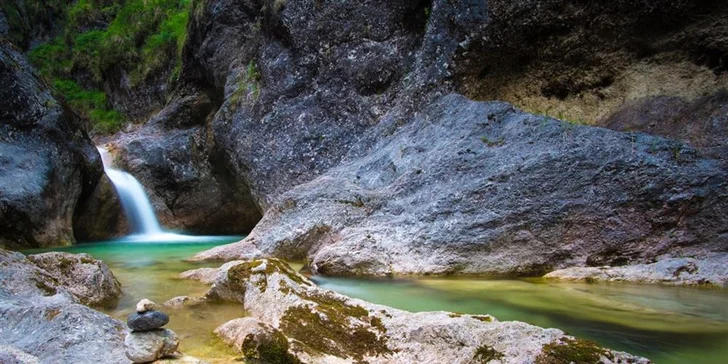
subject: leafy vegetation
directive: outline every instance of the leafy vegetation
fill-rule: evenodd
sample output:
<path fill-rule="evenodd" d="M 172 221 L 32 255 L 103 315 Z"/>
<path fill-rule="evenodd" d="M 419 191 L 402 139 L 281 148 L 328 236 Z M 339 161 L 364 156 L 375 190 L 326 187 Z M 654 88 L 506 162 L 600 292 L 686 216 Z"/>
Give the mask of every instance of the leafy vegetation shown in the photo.
<path fill-rule="evenodd" d="M 64 33 L 47 43 L 37 46 L 29 52 L 29 58 L 42 74 L 71 105 L 92 122 L 96 133 L 110 133 L 119 129 L 126 120 L 122 114 L 110 108 L 106 95 L 101 90 L 105 76 L 114 71 L 125 71 L 132 87 L 139 85 L 149 77 L 168 67 L 173 66 L 172 77 L 178 77 L 181 63 L 181 50 L 186 38 L 186 31 L 190 10 L 190 0 L 78 0 L 65 11 Z"/>

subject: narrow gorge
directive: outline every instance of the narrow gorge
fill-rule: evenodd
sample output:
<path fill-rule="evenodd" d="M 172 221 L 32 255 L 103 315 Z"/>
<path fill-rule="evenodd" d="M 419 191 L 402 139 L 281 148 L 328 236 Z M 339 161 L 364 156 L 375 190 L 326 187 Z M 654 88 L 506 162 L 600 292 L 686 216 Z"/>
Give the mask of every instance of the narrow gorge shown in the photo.
<path fill-rule="evenodd" d="M 720 0 L 693 1 L 429 0 L 1 0 L 0 15 L 0 363 L 723 363 L 728 351 L 728 7 Z"/>

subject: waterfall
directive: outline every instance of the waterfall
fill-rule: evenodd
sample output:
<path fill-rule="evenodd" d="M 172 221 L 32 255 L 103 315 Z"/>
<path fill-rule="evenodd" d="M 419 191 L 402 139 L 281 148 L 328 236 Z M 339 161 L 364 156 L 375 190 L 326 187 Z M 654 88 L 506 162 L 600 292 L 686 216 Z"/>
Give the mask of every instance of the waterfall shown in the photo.
<path fill-rule="evenodd" d="M 229 240 L 230 237 L 196 236 L 182 235 L 166 231 L 161 227 L 148 197 L 140 182 L 129 173 L 113 168 L 111 155 L 105 147 L 96 147 L 101 155 L 105 173 L 111 181 L 116 191 L 128 220 L 134 231 L 133 234 L 117 240 L 121 242 L 158 242 L 169 243 L 198 242 L 202 241 L 209 242 L 218 240 L 222 241 Z"/>
<path fill-rule="evenodd" d="M 150 236 L 162 234 L 164 233 L 158 221 L 148 197 L 142 186 L 137 179 L 128 173 L 111 167 L 111 157 L 106 149 L 99 147 L 98 149 L 101 154 L 105 173 L 109 178 L 114 186 L 126 215 L 128 220 L 136 234 Z"/>

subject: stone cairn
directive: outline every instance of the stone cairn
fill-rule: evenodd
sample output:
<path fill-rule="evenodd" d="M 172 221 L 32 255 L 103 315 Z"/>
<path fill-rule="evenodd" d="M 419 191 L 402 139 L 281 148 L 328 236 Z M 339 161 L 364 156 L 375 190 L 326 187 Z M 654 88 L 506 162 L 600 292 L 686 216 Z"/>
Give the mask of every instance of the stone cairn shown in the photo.
<path fill-rule="evenodd" d="M 136 312 L 131 314 L 127 318 L 127 324 L 132 331 L 125 337 L 125 349 L 126 355 L 133 363 L 145 363 L 152 362 L 163 357 L 175 355 L 180 341 L 172 330 L 161 328 L 169 322 L 169 317 L 165 314 L 159 311 L 154 310 L 155 303 L 147 299 L 143 299 L 136 306 Z"/>

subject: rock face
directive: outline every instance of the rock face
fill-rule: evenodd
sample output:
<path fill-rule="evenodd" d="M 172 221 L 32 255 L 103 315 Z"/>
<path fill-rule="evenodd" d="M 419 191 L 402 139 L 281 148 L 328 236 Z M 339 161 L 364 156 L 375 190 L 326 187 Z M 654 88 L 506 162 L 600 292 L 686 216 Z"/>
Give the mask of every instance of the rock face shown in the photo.
<path fill-rule="evenodd" d="M 728 86 L 728 9 L 719 1 L 698 2 L 661 0 L 596 2 L 575 2 L 561 1 L 539 2 L 537 7 L 532 1 L 494 0 L 477 6 L 466 3 L 452 6 L 460 8 L 457 14 L 464 14 L 466 10 L 481 14 L 483 21 L 467 23 L 467 32 L 462 35 L 452 66 L 458 91 L 471 98 L 481 100 L 503 100 L 529 111 L 600 125 L 627 104 L 648 102 L 655 98 L 678 98 L 690 103 Z M 436 0 L 433 5 L 433 13 L 439 10 Z M 652 110 L 643 109 L 643 115 L 649 116 Z"/>
<path fill-rule="evenodd" d="M 590 342 L 568 336 L 558 329 L 544 329 L 520 322 L 501 322 L 488 315 L 474 316 L 440 312 L 411 313 L 346 297 L 318 287 L 277 259 L 265 259 L 240 263 L 220 272 L 220 277 L 214 283 L 206 296 L 208 300 L 228 300 L 242 303 L 250 317 L 233 320 L 219 327 L 216 332 L 224 341 L 242 352 L 247 359 L 257 359 L 263 362 L 296 363 L 340 363 L 356 361 L 374 363 L 468 363 L 495 360 L 510 363 L 536 362 L 544 363 L 569 361 L 576 349 L 582 352 L 584 362 L 614 363 L 619 362 L 650 363 L 647 359 L 609 350 Z"/>
<path fill-rule="evenodd" d="M 81 276 L 80 273 L 93 271 L 74 269 L 72 274 L 55 279 L 56 272 L 51 273 L 35 264 L 21 254 L 0 250 L 0 332 L 0 357 L 5 362 L 4 355 L 10 355 L 24 363 L 32 363 L 23 353 L 35 358 L 41 363 L 87 363 L 96 362 L 128 364 L 129 360 L 124 355 L 124 337 L 126 329 L 123 323 L 78 303 L 83 299 L 73 290 L 83 284 L 93 281 L 89 277 Z M 100 297 L 102 292 L 90 293 L 90 297 Z M 99 287 L 93 284 L 89 289 Z M 71 281 L 75 277 L 79 281 Z"/>
<path fill-rule="evenodd" d="M 681 140 L 695 147 L 705 155 L 728 163 L 728 97 L 728 90 L 724 89 L 711 95 L 701 97 L 693 101 L 688 101 L 683 98 L 677 97 L 660 96 L 632 102 L 627 104 L 618 111 L 602 123 L 609 128 L 622 131 L 636 131 L 659 135 Z"/>
<path fill-rule="evenodd" d="M 681 228 L 680 208 L 693 217 L 693 196 L 708 196 L 695 178 L 683 198 L 671 173 L 687 176 L 702 163 L 689 155 L 695 151 L 660 139 L 563 125 L 558 132 L 550 119 L 541 132 L 535 124 L 497 131 L 497 125 L 477 126 L 494 106 L 467 107 L 457 117 L 467 120 L 452 130 L 428 125 L 436 107 L 456 108 L 466 103 L 432 102 L 455 91 L 477 99 L 507 98 L 540 113 L 557 114 L 574 109 L 596 117 L 588 122 L 618 125 L 621 121 L 605 122 L 629 100 L 635 103 L 663 95 L 691 102 L 728 84 L 724 67 L 725 31 L 726 8 L 714 1 L 692 4 L 653 0 L 630 4 L 568 4 L 557 0 L 537 7 L 527 1 L 454 2 L 450 1 L 340 1 L 326 4 L 314 1 L 252 3 L 226 0 L 196 4 L 191 17 L 179 88 L 164 110 L 138 133 L 151 136 L 136 146 L 122 140 L 121 157 L 157 198 L 157 209 L 190 227 L 209 213 L 192 213 L 207 196 L 219 202 L 217 191 L 228 190 L 224 195 L 243 196 L 234 216 L 266 214 L 250 249 L 211 257 L 229 259 L 261 253 L 311 260 L 322 273 L 359 274 L 477 272 L 532 274 L 576 264 L 596 265 L 646 262 L 662 253 L 679 254 L 726 249 L 725 236 L 708 220 L 699 217 L 712 233 L 701 233 L 697 226 Z M 705 104 L 694 125 L 716 124 L 701 115 L 717 115 L 718 130 L 724 130 L 720 101 Z M 213 193 L 187 186 L 208 180 L 206 171 L 230 170 L 229 177 L 214 178 Z M 645 185 L 632 184 L 622 192 L 618 175 L 623 172 Z M 710 139 L 710 157 L 720 155 L 722 135 Z M 672 135 L 690 143 L 701 139 L 686 131 Z M 462 185 L 436 186 L 453 173 Z M 463 147 L 455 157 L 441 139 Z M 605 212 L 585 211 L 596 202 L 607 204 Z M 513 152 L 522 155 L 527 150 L 533 153 L 520 162 L 508 156 Z M 215 203 L 223 217 L 236 207 Z M 711 182 L 720 174 L 712 163 L 708 168 Z M 525 204 L 506 194 L 517 189 Z M 500 133 L 514 139 L 500 145 Z M 612 202 L 597 195 L 608 189 Z M 624 253 L 611 252 L 624 241 Z M 605 33 L 589 31 L 594 23 Z M 636 90 L 658 84 L 661 89 Z M 228 219 L 226 224 L 251 225 Z M 570 114 L 562 117 L 587 122 Z M 490 188 L 500 189 L 492 199 Z M 418 259 L 412 266 L 403 260 Z M 175 207 L 189 200 L 188 207 Z"/>
<path fill-rule="evenodd" d="M 117 161 L 119 167 L 134 175 L 146 188 L 162 225 L 169 228 L 181 229 L 186 232 L 205 234 L 240 234 L 249 232 L 261 216 L 250 195 L 245 189 L 235 188 L 235 182 L 226 169 L 222 167 L 211 149 L 204 130 L 200 127 L 184 130 L 167 130 L 162 127 L 164 116 L 157 116 L 157 127 L 150 125 L 136 133 L 129 134 L 113 142 L 113 151 L 118 156 Z M 171 118 L 180 117 L 176 113 Z"/>
<path fill-rule="evenodd" d="M 698 259 L 690 258 L 684 258 L 664 259 L 652 264 L 643 264 L 620 267 L 576 267 L 563 269 L 548 273 L 544 277 L 551 280 L 597 282 L 630 282 L 660 284 L 728 287 L 728 254 L 719 253 Z"/>
<path fill-rule="evenodd" d="M 97 241 L 108 240 L 130 234 L 131 230 L 119 198 L 112 183 L 106 175 L 102 176 L 89 198 L 79 204 L 76 209 L 73 219 L 73 226 L 74 236 L 81 241 Z"/>
<path fill-rule="evenodd" d="M 38 80 L 26 60 L 6 41 L 0 40 L 0 99 L 0 246 L 15 248 L 40 247 L 71 244 L 74 240 L 72 225 L 74 210 L 78 203 L 92 193 L 102 172 L 100 157 L 73 114 L 62 106 L 51 94 L 47 86 Z"/>
<path fill-rule="evenodd" d="M 308 261 L 313 271 L 331 275 L 364 274 L 368 275 L 446 273 L 535 274 L 573 265 L 617 265 L 647 262 L 663 254 L 681 256 L 728 249 L 728 239 L 721 231 L 728 222 L 724 213 L 728 207 L 728 174 L 719 161 L 701 158 L 698 152 L 682 143 L 642 134 L 625 134 L 599 128 L 583 127 L 521 112 L 504 103 L 477 103 L 453 94 L 434 103 L 396 134 L 378 144 L 368 156 L 333 169 L 315 180 L 290 190 L 267 212 L 263 220 L 244 241 L 197 254 L 197 258 L 230 260 L 265 255 Z"/>
<path fill-rule="evenodd" d="M 80 303 L 91 306 L 113 307 L 117 304 L 122 294 L 121 285 L 106 264 L 99 260 L 94 259 L 89 254 L 73 254 L 58 252 L 51 252 L 28 256 L 28 259 L 51 276 L 60 284 L 67 288 L 70 293 L 79 299 Z"/>

